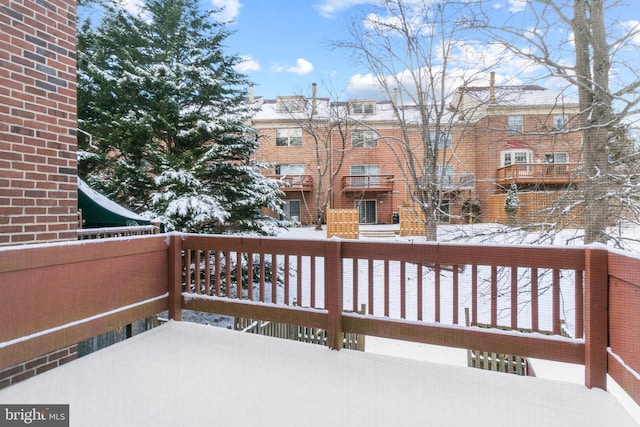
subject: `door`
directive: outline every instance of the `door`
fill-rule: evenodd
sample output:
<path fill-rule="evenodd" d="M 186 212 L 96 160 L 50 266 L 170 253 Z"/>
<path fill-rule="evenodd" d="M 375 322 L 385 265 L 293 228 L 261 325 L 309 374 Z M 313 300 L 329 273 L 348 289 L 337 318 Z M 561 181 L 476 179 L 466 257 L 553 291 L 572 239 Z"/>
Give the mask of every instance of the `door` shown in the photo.
<path fill-rule="evenodd" d="M 376 200 L 355 200 L 355 206 L 359 211 L 359 222 L 363 224 L 376 224 Z"/>

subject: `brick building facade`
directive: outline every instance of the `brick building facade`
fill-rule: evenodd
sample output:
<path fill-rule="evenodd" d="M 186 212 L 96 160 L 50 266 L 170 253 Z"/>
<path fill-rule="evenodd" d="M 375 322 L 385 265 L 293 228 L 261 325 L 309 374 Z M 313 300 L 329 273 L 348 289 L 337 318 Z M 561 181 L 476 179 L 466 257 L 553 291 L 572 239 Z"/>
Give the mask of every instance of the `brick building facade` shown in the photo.
<path fill-rule="evenodd" d="M 76 89 L 76 0 L 7 0 L 0 5 L 0 245 L 75 239 L 77 226 Z"/>
<path fill-rule="evenodd" d="M 420 135 L 422 131 L 418 117 L 407 118 L 409 132 L 403 135 L 390 101 L 358 100 L 336 103 L 323 98 L 282 97 L 275 100 L 253 100 L 259 109 L 252 124 L 257 128 L 261 144 L 257 156 L 258 160 L 274 163 L 272 176 L 282 179 L 285 184 L 285 211 L 288 216 L 306 224 L 310 223 L 315 213 L 316 192 L 321 190 L 330 195 L 329 207 L 339 209 L 360 209 L 360 223 L 391 223 L 401 206 L 412 206 L 411 183 L 404 172 L 402 141 L 409 139 L 416 157 L 424 156 Z M 441 211 L 438 217 L 441 222 L 466 222 L 470 203 L 480 207 L 480 221 L 499 221 L 505 212 L 492 198 L 503 196 L 511 182 L 515 182 L 521 191 L 547 193 L 577 185 L 582 144 L 580 133 L 572 129 L 578 111 L 576 103 L 540 86 L 460 88 L 452 101 L 446 128 L 447 140 L 441 143 L 437 170 Z M 330 160 L 318 162 L 318 152 L 330 151 Z M 329 189 L 327 175 L 335 173 L 334 185 Z M 319 184 L 319 170 L 329 170 Z"/>

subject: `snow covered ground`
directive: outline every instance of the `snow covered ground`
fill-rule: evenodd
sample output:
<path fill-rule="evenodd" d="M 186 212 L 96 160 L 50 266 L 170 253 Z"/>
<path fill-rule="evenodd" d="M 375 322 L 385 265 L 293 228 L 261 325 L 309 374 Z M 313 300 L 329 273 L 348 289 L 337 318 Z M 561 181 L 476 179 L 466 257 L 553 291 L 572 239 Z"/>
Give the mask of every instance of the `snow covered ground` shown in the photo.
<path fill-rule="evenodd" d="M 565 230 L 553 236 L 542 236 L 536 233 L 513 232 L 507 227 L 497 224 L 477 224 L 473 225 L 439 226 L 439 241 L 444 242 L 495 244 L 522 244 L 540 242 L 545 244 L 577 246 L 583 243 L 579 237 L 581 230 Z M 366 346 L 367 352 L 467 367 L 467 355 L 466 350 L 371 337 L 367 337 Z M 584 384 L 584 366 L 536 359 L 529 360 L 537 377 L 580 384 Z M 614 394 L 636 421 L 640 425 L 640 408 L 612 379 L 608 378 L 608 390 Z M 298 239 L 326 239 L 326 229 L 319 231 L 311 227 L 297 227 L 279 233 L 280 237 Z M 391 238 L 381 238 L 361 237 L 361 240 L 402 241 L 424 241 L 423 237 L 401 237 L 397 235 Z M 377 225 L 361 226 L 361 230 L 399 230 L 399 225 Z M 530 313 L 526 307 L 519 314 L 519 324 L 525 326 Z M 569 306 L 563 306 L 571 330 L 571 316 L 573 310 L 568 299 Z M 630 228 L 624 232 L 629 237 L 640 236 L 640 229 Z M 468 298 L 461 297 L 461 307 L 468 303 Z M 541 304 L 550 304 L 550 302 L 541 300 Z M 573 289 L 566 289 L 565 292 L 572 293 Z M 541 323 L 541 328 L 550 326 Z M 349 299 L 348 292 L 344 296 Z M 351 303 L 346 300 L 345 305 Z"/>

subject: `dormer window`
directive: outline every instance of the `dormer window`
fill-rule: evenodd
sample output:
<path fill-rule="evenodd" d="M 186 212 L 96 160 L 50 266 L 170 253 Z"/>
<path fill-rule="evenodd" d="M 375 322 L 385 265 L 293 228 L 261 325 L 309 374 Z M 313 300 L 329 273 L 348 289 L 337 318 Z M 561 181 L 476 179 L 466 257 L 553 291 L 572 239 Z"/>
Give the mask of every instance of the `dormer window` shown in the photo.
<path fill-rule="evenodd" d="M 306 104 L 306 99 L 301 96 L 293 96 L 291 97 L 278 97 L 276 102 L 277 102 L 276 108 L 278 113 L 298 113 L 304 111 Z"/>
<path fill-rule="evenodd" d="M 350 110 L 351 114 L 374 114 L 376 109 L 376 105 L 375 101 L 352 101 L 350 104 Z"/>

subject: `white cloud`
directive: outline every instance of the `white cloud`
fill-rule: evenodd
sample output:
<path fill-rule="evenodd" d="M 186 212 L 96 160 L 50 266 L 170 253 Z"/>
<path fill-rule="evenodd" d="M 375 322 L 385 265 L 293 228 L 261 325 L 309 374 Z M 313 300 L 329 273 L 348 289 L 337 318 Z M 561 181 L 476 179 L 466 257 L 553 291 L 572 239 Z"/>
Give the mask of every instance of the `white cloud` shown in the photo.
<path fill-rule="evenodd" d="M 243 73 L 247 73 L 251 71 L 261 71 L 261 66 L 259 61 L 250 56 L 242 56 L 242 62 L 238 64 L 234 67 L 237 72 Z"/>
<path fill-rule="evenodd" d="M 320 15 L 326 18 L 333 18 L 337 13 L 357 5 L 369 3 L 373 3 L 373 0 L 324 0 L 323 2 L 314 6 L 318 11 Z"/>
<path fill-rule="evenodd" d="M 239 0 L 210 0 L 214 7 L 222 9 L 221 12 L 213 16 L 219 21 L 222 22 L 226 22 L 233 21 L 239 16 L 241 7 L 243 7 Z"/>
<path fill-rule="evenodd" d="M 509 10 L 511 13 L 515 13 L 523 11 L 526 8 L 527 4 L 527 0 L 510 0 L 508 1 L 509 5 Z"/>
<path fill-rule="evenodd" d="M 305 75 L 311 72 L 314 68 L 313 64 L 306 60 L 302 58 L 298 58 L 296 61 L 296 66 L 286 68 L 286 72 L 292 73 L 300 75 Z"/>

